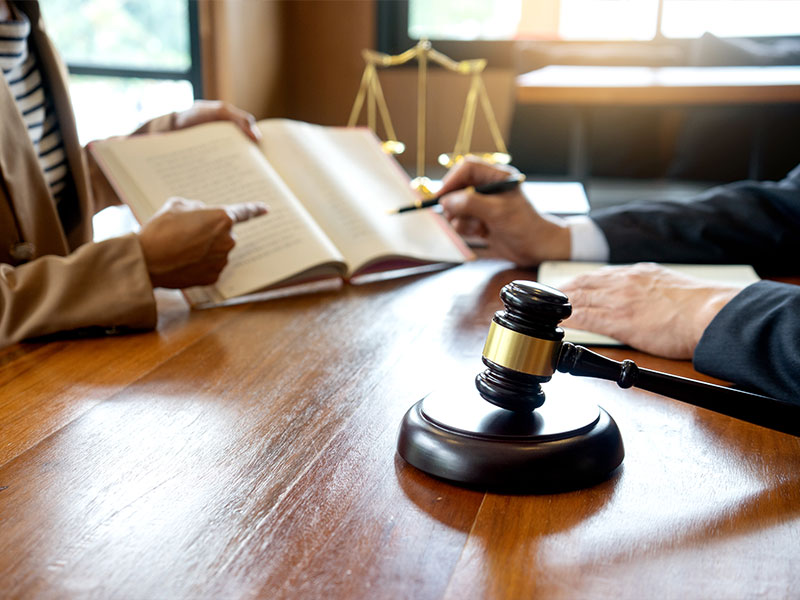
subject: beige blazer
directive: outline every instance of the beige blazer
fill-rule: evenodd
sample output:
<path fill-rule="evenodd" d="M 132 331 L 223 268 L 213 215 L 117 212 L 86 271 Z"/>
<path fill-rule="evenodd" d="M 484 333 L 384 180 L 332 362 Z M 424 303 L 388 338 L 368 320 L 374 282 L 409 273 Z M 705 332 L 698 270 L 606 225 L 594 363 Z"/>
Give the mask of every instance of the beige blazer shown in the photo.
<path fill-rule="evenodd" d="M 79 143 L 66 83 L 66 70 L 43 28 L 37 2 L 26 2 L 15 5 L 28 14 L 32 27 L 31 40 L 38 52 L 43 79 L 47 82 L 58 116 L 68 162 L 77 193 L 65 196 L 60 218 L 19 111 L 4 79 L 0 77 L 0 347 L 23 339 L 63 331 L 95 327 L 106 329 L 148 329 L 156 325 L 156 310 L 153 292 L 138 239 L 132 235 L 97 243 L 92 242 L 92 217 L 96 211 L 118 201 L 107 182 Z M 139 131 L 169 130 L 172 119 L 166 116 L 149 123 Z"/>

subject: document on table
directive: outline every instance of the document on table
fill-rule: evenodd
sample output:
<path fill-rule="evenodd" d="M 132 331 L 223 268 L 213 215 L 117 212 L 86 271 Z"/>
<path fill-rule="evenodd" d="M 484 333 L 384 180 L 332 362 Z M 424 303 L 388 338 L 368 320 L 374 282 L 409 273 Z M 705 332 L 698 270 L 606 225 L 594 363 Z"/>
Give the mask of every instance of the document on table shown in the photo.
<path fill-rule="evenodd" d="M 665 267 L 669 267 L 686 275 L 726 285 L 737 285 L 746 286 L 756 282 L 760 279 L 753 268 L 748 265 L 709 265 L 687 264 L 664 264 Z M 547 261 L 540 265 L 538 271 L 538 281 L 544 284 L 557 289 L 578 275 L 596 270 L 606 265 L 606 263 L 591 262 Z M 621 342 L 611 337 L 577 329 L 565 328 L 565 341 L 583 345 L 622 346 Z"/>

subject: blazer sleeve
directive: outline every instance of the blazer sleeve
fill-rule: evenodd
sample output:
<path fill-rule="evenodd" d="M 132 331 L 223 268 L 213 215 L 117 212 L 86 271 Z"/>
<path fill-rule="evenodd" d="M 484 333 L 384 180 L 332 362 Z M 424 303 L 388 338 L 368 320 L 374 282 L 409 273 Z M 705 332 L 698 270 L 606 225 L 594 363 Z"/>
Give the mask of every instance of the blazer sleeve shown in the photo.
<path fill-rule="evenodd" d="M 0 346 L 5 346 L 23 339 L 84 328 L 119 329 L 151 329 L 156 326 L 157 317 L 155 300 L 139 242 L 134 234 L 97 243 L 84 244 L 66 257 L 47 255 L 20 266 L 0 265 Z"/>
<path fill-rule="evenodd" d="M 604 233 L 609 244 L 610 262 L 621 263 L 644 261 L 683 263 L 708 263 L 751 264 L 760 272 L 797 273 L 800 254 L 800 165 L 780 182 L 739 182 L 714 188 L 688 202 L 658 202 L 624 205 L 594 212 L 590 215 Z"/>
<path fill-rule="evenodd" d="M 747 287 L 721 310 L 705 331 L 694 353 L 693 361 L 695 368 L 699 371 L 771 396 L 800 404 L 800 286 L 770 281 L 762 281 Z"/>

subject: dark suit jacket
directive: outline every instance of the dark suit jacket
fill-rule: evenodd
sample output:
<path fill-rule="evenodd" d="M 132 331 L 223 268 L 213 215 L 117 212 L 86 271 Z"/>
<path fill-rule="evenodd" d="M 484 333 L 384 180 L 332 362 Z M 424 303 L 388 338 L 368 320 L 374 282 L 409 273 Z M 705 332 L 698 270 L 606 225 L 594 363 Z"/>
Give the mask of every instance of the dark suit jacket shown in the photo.
<path fill-rule="evenodd" d="M 622 206 L 595 212 L 591 216 L 605 234 L 609 244 L 611 262 L 622 263 L 645 261 L 684 263 L 717 263 L 752 264 L 760 273 L 800 275 L 800 165 L 780 182 L 740 182 L 714 188 L 688 202 L 658 202 Z M 800 402 L 800 286 L 763 280 L 745 289 L 730 302 L 709 325 L 696 350 L 693 361 L 697 370 L 779 398 Z"/>

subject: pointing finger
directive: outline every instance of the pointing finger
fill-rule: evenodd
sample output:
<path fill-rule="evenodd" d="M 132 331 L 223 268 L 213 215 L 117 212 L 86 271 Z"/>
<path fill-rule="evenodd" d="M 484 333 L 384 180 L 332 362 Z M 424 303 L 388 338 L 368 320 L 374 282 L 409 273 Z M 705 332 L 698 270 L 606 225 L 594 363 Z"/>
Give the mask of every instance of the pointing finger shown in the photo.
<path fill-rule="evenodd" d="M 250 219 L 268 213 L 268 206 L 259 202 L 248 202 L 225 206 L 224 209 L 234 223 L 238 223 L 246 221 Z"/>

